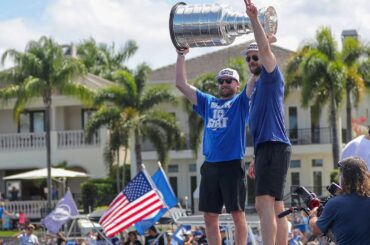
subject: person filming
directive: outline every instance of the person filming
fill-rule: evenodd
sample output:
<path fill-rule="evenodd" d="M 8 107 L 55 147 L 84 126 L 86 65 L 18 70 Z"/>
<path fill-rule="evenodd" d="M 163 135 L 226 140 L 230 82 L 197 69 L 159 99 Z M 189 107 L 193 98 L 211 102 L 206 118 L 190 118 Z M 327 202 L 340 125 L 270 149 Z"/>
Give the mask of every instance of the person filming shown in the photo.
<path fill-rule="evenodd" d="M 370 204 L 370 175 L 366 163 L 361 159 L 357 157 L 349 157 L 339 162 L 338 165 L 340 172 L 339 179 L 342 190 L 340 194 L 330 199 L 325 206 L 320 217 L 317 217 L 317 208 L 311 209 L 309 224 L 314 235 L 326 234 L 330 230 L 334 235 L 337 245 L 348 244 L 354 245 L 359 244 L 370 244 L 370 238 L 369 234 L 370 230 L 370 214 L 369 210 Z"/>

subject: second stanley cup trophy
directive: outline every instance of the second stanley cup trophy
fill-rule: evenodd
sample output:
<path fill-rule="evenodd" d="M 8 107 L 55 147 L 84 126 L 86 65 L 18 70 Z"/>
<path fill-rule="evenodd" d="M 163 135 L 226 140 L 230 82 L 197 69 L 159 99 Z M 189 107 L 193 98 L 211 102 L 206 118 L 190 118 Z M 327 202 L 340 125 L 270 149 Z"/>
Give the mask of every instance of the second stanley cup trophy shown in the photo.
<path fill-rule="evenodd" d="M 231 44 L 237 36 L 253 32 L 249 17 L 245 14 L 239 13 L 226 6 L 215 4 L 193 5 L 187 5 L 182 2 L 178 2 L 172 9 L 170 15 L 169 27 L 170 31 L 171 39 L 175 47 L 180 50 L 187 47 L 199 47 L 222 46 Z M 275 9 L 272 6 L 259 10 L 259 19 L 266 33 L 271 33 L 275 34 L 277 30 L 277 17 Z"/>

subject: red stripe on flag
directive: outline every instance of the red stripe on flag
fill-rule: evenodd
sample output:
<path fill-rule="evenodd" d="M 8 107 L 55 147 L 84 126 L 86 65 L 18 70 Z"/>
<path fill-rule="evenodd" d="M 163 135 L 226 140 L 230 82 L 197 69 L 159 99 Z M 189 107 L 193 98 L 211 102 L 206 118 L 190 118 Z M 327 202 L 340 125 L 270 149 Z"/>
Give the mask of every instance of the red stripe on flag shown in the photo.
<path fill-rule="evenodd" d="M 142 214 L 129 222 L 125 222 L 121 223 L 114 227 L 106 231 L 107 236 L 109 237 L 113 236 L 118 233 L 124 230 L 133 224 L 134 224 L 139 221 L 140 221 L 151 214 L 158 211 L 159 210 L 163 207 L 163 204 L 160 202 L 156 202 L 157 205 L 157 203 L 160 205 L 156 206 L 152 205 L 153 206 L 150 206 L 155 208 L 154 210 L 150 210 L 146 209 L 146 213 L 145 210 L 141 213 L 139 214 Z"/>
<path fill-rule="evenodd" d="M 124 214 L 127 216 L 131 216 L 136 213 L 135 208 L 139 207 L 143 204 L 145 209 L 148 205 L 147 202 L 150 201 L 150 203 L 149 204 L 157 202 L 155 201 L 160 201 L 157 195 L 154 191 L 151 191 L 146 194 L 140 198 L 133 202 L 123 206 L 119 207 L 115 210 L 114 215 L 112 214 L 106 221 L 101 223 L 105 229 L 110 228 L 107 226 L 109 226 L 115 222 L 113 221 L 117 222 L 124 218 L 125 217 L 118 217 Z M 150 200 L 154 198 L 154 202 Z M 142 210 L 144 208 L 142 208 L 138 210 Z"/>
<path fill-rule="evenodd" d="M 114 205 L 110 205 L 110 207 L 106 210 L 101 218 L 100 217 L 99 223 L 103 223 L 108 217 L 112 216 L 114 211 L 126 200 L 126 198 L 122 193 L 114 200 L 115 204 Z"/>

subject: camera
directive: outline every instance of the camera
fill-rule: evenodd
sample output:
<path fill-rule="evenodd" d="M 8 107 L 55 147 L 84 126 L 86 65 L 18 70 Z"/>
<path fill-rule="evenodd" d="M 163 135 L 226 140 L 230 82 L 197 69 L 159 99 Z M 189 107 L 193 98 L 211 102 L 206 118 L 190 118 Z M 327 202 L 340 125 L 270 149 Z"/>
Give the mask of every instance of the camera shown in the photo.
<path fill-rule="evenodd" d="M 298 196 L 303 201 L 306 207 L 301 207 L 300 202 L 298 202 L 298 206 L 296 207 L 292 207 L 284 211 L 278 215 L 279 219 L 293 212 L 302 210 L 308 215 L 309 215 L 309 211 L 315 208 L 318 208 L 317 213 L 318 218 L 322 213 L 323 209 L 330 198 L 337 195 L 341 188 L 338 184 L 337 184 L 333 182 L 328 186 L 326 188 L 330 194 L 329 196 L 321 200 L 320 199 L 317 195 L 313 192 L 308 191 L 305 187 L 301 186 L 296 187 L 292 192 L 292 199 L 294 195 Z"/>

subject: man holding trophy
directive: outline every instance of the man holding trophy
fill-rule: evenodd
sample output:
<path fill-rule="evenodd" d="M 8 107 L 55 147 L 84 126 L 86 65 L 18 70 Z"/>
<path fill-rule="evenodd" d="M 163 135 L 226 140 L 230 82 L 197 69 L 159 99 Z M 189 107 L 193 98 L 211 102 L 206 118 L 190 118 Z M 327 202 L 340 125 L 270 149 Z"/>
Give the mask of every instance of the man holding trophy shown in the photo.
<path fill-rule="evenodd" d="M 247 227 L 245 214 L 244 210 L 245 206 L 246 195 L 244 158 L 246 145 L 246 129 L 249 112 L 249 100 L 246 93 L 246 87 L 239 94 L 240 83 L 237 71 L 229 68 L 222 69 L 218 74 L 216 78 L 218 84 L 219 94 L 219 98 L 214 97 L 199 90 L 187 82 L 185 66 L 185 56 L 189 51 L 188 47 L 178 51 L 176 67 L 176 86 L 193 105 L 193 109 L 204 119 L 203 152 L 205 160 L 201 168 L 201 176 L 200 191 L 199 210 L 204 212 L 208 244 L 215 245 L 221 244 L 221 237 L 219 229 L 219 213 L 220 215 L 225 204 L 226 212 L 231 213 L 235 226 L 235 244 L 246 244 L 247 238 Z"/>
<path fill-rule="evenodd" d="M 276 220 L 276 214 L 283 211 L 283 205 L 282 198 L 286 174 L 290 158 L 290 143 L 284 132 L 283 111 L 282 105 L 284 85 L 280 71 L 276 65 L 276 60 L 269 46 L 269 42 L 273 42 L 277 27 L 277 21 L 275 9 L 271 6 L 259 11 L 249 0 L 245 0 L 248 16 L 216 4 L 188 5 L 182 2 L 176 4 L 171 11 L 169 24 L 171 39 L 178 52 L 176 67 L 176 86 L 193 105 L 193 109 L 204 119 L 203 152 L 205 160 L 201 168 L 201 176 L 199 210 L 204 212 L 208 244 L 215 245 L 221 244 L 221 238 L 219 230 L 219 215 L 224 204 L 227 212 L 231 213 L 235 226 L 235 244 L 246 245 L 247 235 L 247 225 L 244 211 L 246 195 L 244 160 L 246 144 L 246 128 L 250 112 L 253 117 L 251 121 L 251 126 L 255 141 L 256 164 L 257 200 L 256 206 L 260 217 L 264 244 L 287 244 L 288 227 L 285 219 Z M 189 47 L 203 47 L 229 45 L 240 35 L 247 34 L 253 32 L 257 43 L 245 52 L 250 69 L 253 75 L 246 87 L 239 93 L 240 87 L 239 74 L 235 70 L 228 68 L 222 69 L 216 77 L 219 91 L 219 98 L 204 93 L 187 82 L 185 64 L 185 57 L 189 51 Z M 269 118 L 265 118 L 257 114 L 259 109 L 263 110 Z M 250 175 L 254 177 L 254 162 L 250 169 Z M 259 138 L 257 133 L 261 133 L 266 138 Z M 278 138 L 269 138 L 277 132 Z M 277 121 L 271 119 L 272 115 L 278 117 Z M 261 104 L 268 105 L 261 109 Z M 273 98 L 262 98 L 266 95 Z M 262 126 L 266 121 L 268 126 Z M 272 164 L 271 168 L 265 167 Z"/>
<path fill-rule="evenodd" d="M 256 43 L 251 43 L 247 49 L 241 53 L 246 56 L 246 61 L 252 74 L 248 82 L 248 88 L 247 92 L 251 99 L 250 112 L 250 130 L 254 139 L 254 150 L 255 156 L 249 168 L 248 174 L 251 178 L 255 178 L 256 184 L 256 208 L 260 219 L 262 234 L 263 245 L 288 244 L 288 224 L 286 218 L 277 219 L 277 215 L 284 210 L 283 195 L 286 177 L 290 161 L 291 151 L 291 145 L 286 132 L 284 121 L 284 83 L 283 76 L 277 65 L 276 58 L 271 50 L 270 43 L 276 41 L 275 36 L 270 34 L 266 34 L 258 18 L 258 10 L 250 0 L 244 0 L 246 7 L 246 12 L 250 19 Z"/>

